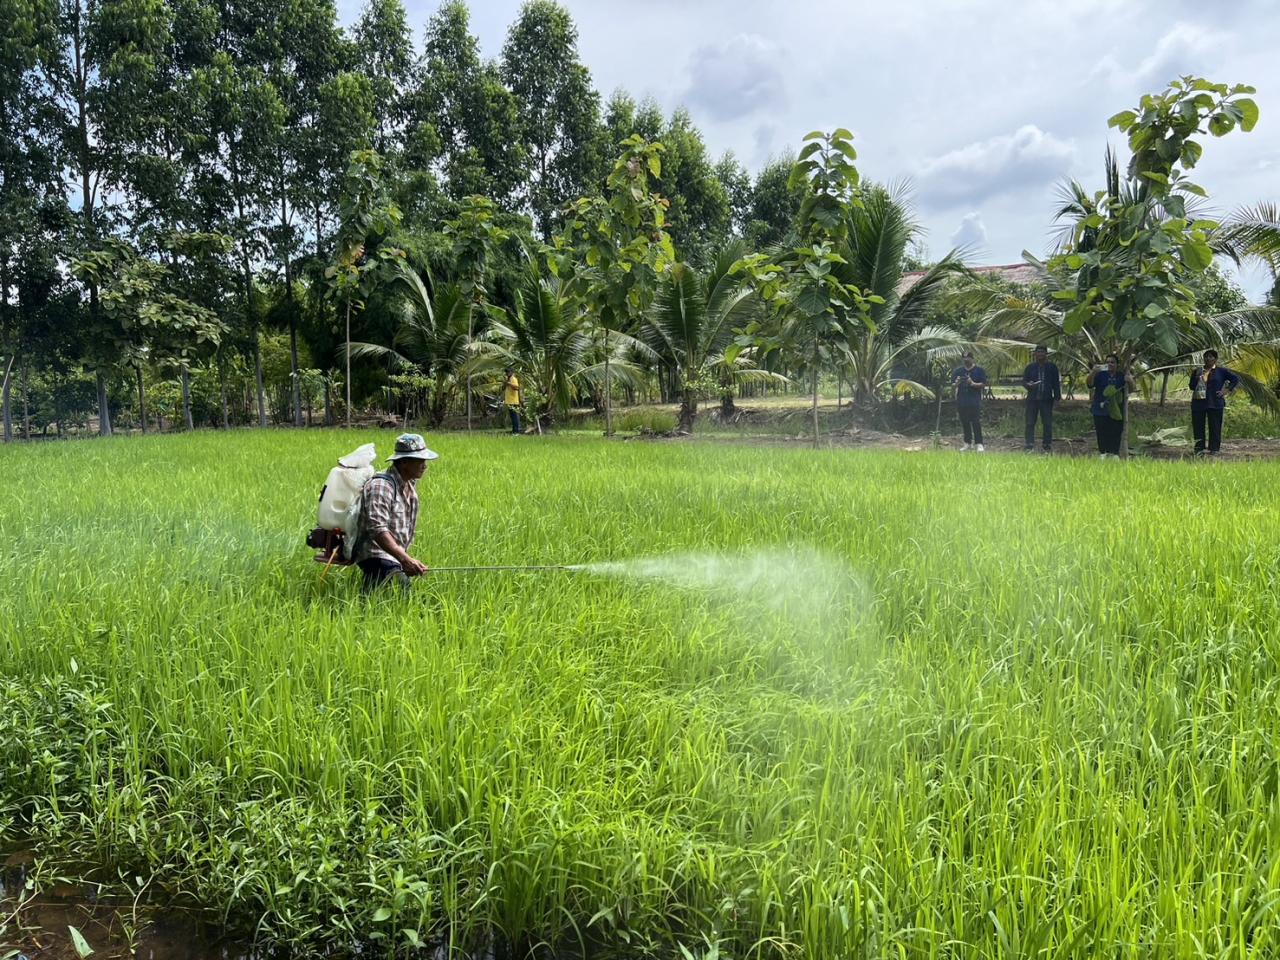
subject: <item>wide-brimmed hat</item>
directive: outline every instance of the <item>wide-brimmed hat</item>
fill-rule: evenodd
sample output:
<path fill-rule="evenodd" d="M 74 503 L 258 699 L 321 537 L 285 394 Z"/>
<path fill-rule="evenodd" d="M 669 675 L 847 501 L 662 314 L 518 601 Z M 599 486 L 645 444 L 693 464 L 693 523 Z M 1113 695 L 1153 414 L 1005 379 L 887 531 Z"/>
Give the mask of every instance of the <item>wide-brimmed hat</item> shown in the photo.
<path fill-rule="evenodd" d="M 439 460 L 439 454 L 431 450 L 427 446 L 424 438 L 418 434 L 402 434 L 396 440 L 393 454 L 387 459 L 392 462 L 403 459 L 417 459 L 427 461 Z"/>

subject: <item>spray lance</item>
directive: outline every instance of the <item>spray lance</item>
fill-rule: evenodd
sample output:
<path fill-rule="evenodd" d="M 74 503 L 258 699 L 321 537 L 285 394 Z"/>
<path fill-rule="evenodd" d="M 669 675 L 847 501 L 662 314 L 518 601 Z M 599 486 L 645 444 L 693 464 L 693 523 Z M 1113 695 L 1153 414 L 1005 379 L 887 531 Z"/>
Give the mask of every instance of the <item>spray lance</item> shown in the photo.
<path fill-rule="evenodd" d="M 579 571 L 585 569 L 585 565 L 546 564 L 548 565 L 481 565 L 434 567 L 428 567 L 427 574 L 444 573 L 476 573 L 499 572 L 533 572 L 556 571 Z"/>

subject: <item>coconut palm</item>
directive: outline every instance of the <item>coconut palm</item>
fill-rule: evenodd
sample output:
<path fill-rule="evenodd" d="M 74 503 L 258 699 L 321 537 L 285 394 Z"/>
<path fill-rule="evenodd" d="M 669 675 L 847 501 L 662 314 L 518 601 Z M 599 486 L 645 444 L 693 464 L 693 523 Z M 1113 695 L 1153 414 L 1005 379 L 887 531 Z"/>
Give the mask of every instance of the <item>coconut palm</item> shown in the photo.
<path fill-rule="evenodd" d="M 663 279 L 656 300 L 641 322 L 640 339 L 677 373 L 680 395 L 679 431 L 690 434 L 697 416 L 700 392 L 712 389 L 730 395 L 737 384 L 758 380 L 786 381 L 782 376 L 753 366 L 749 354 L 737 351 L 735 337 L 760 307 L 752 287 L 733 268 L 746 252 L 745 245 L 739 242 L 726 246 L 714 258 L 705 273 L 687 264 L 676 264 Z"/>
<path fill-rule="evenodd" d="M 457 284 L 431 285 L 410 268 L 401 265 L 393 281 L 399 295 L 397 325 L 389 344 L 351 342 L 352 357 L 373 357 L 390 361 L 395 367 L 427 376 L 433 381 L 427 421 L 434 427 L 442 423 L 461 385 L 485 365 L 484 360 L 495 352 L 489 332 L 482 323 L 478 329 L 474 328 L 470 303 Z"/>
<path fill-rule="evenodd" d="M 954 249 L 916 279 L 904 279 L 910 249 L 922 232 L 903 189 L 873 186 L 864 191 L 861 207 L 850 212 L 848 238 L 838 251 L 845 262 L 834 269 L 839 279 L 883 300 L 870 306 L 870 324 L 851 324 L 845 329 L 842 347 L 847 359 L 846 375 L 852 387 L 854 402 L 867 406 L 896 389 L 909 389 L 932 397 L 932 392 L 923 383 L 894 375 L 911 360 L 922 360 L 926 352 L 939 349 L 959 353 L 969 344 L 960 333 L 938 326 L 925 326 L 932 309 L 947 292 L 950 280 L 969 275 L 960 251 Z"/>
<path fill-rule="evenodd" d="M 490 325 L 485 348 L 476 358 L 476 374 L 495 373 L 505 364 L 517 369 L 524 380 L 526 397 L 533 398 L 535 419 L 540 429 L 566 414 L 576 395 L 605 382 L 605 367 L 598 338 L 587 314 L 566 294 L 563 282 L 554 276 L 541 276 L 532 265 L 514 296 L 511 309 L 489 308 Z M 610 336 L 609 378 L 627 387 L 638 386 L 642 372 L 627 358 L 631 352 L 646 349 L 637 340 L 614 331 Z"/>

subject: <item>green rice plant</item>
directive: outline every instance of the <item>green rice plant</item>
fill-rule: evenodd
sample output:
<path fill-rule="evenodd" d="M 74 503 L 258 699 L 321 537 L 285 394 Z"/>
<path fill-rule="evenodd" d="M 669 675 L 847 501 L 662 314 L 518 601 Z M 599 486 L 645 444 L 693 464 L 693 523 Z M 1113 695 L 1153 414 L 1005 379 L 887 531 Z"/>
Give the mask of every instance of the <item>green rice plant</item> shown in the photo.
<path fill-rule="evenodd" d="M 336 456 L 379 434 L 315 431 L 184 435 L 0 448 L 0 468 L 15 493 L 0 502 L 0 835 L 33 837 L 44 855 L 198 904 L 235 931 L 300 955 L 426 956 L 431 948 L 566 956 L 772 958 L 1274 957 L 1280 953 L 1280 815 L 1276 717 L 1280 716 L 1280 464 L 1205 464 L 759 448 L 720 444 L 621 444 L 570 436 L 520 444 L 501 436 L 433 436 L 443 456 L 424 479 L 417 555 L 433 566 L 502 562 L 607 565 L 534 575 L 431 575 L 406 596 L 365 599 L 345 571 L 323 574 L 302 545 L 319 483 Z M 1117 470 L 1132 495 L 1113 498 Z"/>

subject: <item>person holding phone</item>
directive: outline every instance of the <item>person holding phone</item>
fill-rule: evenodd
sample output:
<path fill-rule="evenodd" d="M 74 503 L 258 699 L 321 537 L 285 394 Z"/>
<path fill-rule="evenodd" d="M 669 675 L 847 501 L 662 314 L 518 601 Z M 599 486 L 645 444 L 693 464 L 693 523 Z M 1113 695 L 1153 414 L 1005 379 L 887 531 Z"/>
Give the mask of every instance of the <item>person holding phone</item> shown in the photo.
<path fill-rule="evenodd" d="M 981 416 L 983 394 L 987 385 L 987 376 L 982 367 L 976 365 L 973 353 L 967 350 L 962 356 L 962 365 L 953 371 L 953 384 L 956 390 L 956 407 L 963 431 L 964 441 L 961 452 L 969 451 L 984 452 Z"/>
<path fill-rule="evenodd" d="M 1033 354 L 1033 362 L 1024 369 L 1023 385 L 1026 390 L 1025 411 L 1026 418 L 1025 449 L 1028 453 L 1034 450 L 1037 419 L 1042 423 L 1042 443 L 1044 452 L 1051 452 L 1053 437 L 1053 414 L 1054 404 L 1062 399 L 1060 374 L 1056 365 L 1048 360 L 1048 349 L 1042 345 L 1037 345 Z"/>
<path fill-rule="evenodd" d="M 1206 426 L 1207 430 L 1207 455 L 1218 456 L 1221 445 L 1223 419 L 1227 400 L 1239 385 L 1240 379 L 1238 374 L 1218 364 L 1218 354 L 1216 350 L 1209 350 L 1204 353 L 1202 366 L 1191 369 L 1190 386 L 1192 394 L 1191 406 L 1196 456 L 1206 455 Z"/>
<path fill-rule="evenodd" d="M 1100 458 L 1119 457 L 1125 422 L 1125 393 L 1134 388 L 1134 381 L 1128 371 L 1121 371 L 1118 354 L 1109 355 L 1105 364 L 1099 361 L 1095 364 L 1086 377 L 1086 384 L 1091 392 L 1091 406 Z"/>

